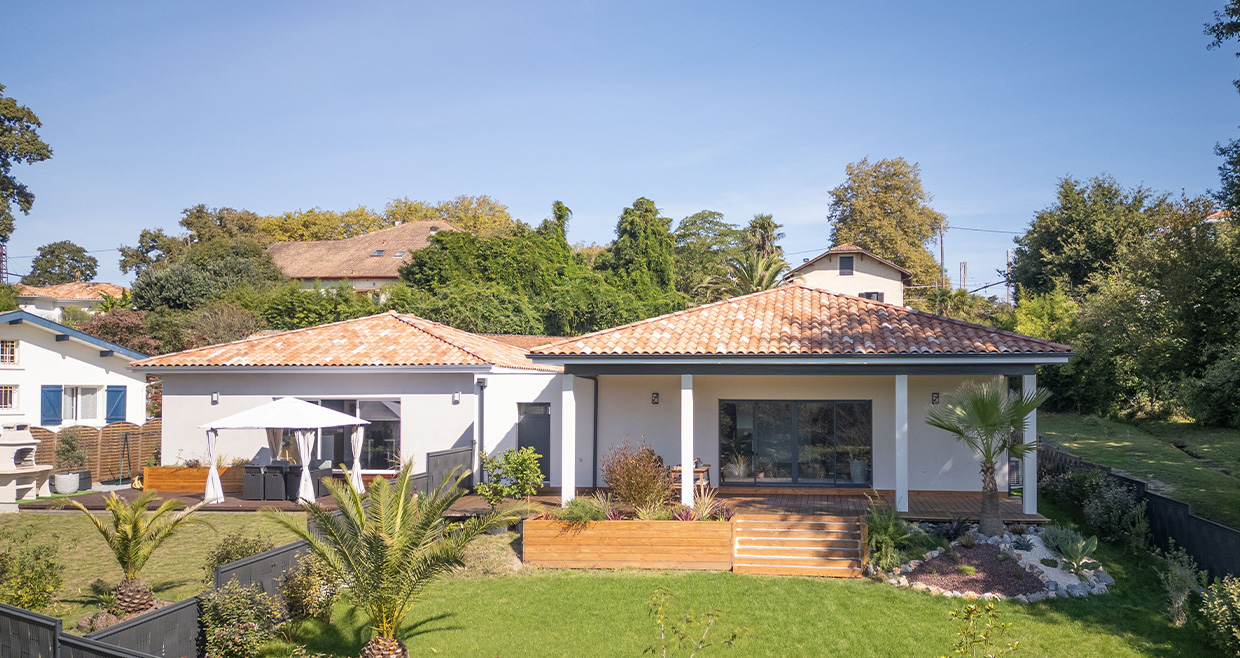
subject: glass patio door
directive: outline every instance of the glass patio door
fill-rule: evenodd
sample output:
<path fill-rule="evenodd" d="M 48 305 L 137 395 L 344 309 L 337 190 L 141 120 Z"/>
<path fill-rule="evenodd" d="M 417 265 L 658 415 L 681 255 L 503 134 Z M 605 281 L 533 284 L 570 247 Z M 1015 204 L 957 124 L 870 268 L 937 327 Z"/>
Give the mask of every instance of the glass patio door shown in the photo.
<path fill-rule="evenodd" d="M 796 484 L 830 486 L 869 485 L 872 477 L 872 403 L 867 401 L 729 401 L 720 401 L 720 441 L 721 481 L 726 484 Z"/>
<path fill-rule="evenodd" d="M 756 401 L 752 403 L 753 409 L 753 460 L 755 477 L 760 481 L 771 483 L 789 483 L 795 480 L 796 455 L 795 420 L 791 414 L 792 402 L 780 402 Z"/>

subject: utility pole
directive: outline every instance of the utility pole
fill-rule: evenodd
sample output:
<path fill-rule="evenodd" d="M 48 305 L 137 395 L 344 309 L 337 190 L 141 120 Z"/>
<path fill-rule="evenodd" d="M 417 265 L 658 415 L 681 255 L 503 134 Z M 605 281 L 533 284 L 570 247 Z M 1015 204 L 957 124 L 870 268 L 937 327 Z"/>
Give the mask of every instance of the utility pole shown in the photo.
<path fill-rule="evenodd" d="M 0 242 L 0 285 L 8 284 L 7 244 L 3 242 Z"/>
<path fill-rule="evenodd" d="M 944 245 L 944 223 L 940 223 L 940 278 L 940 287 L 946 287 L 946 267 Z"/>
<path fill-rule="evenodd" d="M 1012 257 L 1012 253 L 1011 249 L 1006 249 L 1006 256 L 1005 283 L 1007 304 L 1011 306 L 1013 302 L 1012 297 L 1011 277 Z"/>
<path fill-rule="evenodd" d="M 960 262 L 959 287 L 963 290 L 968 290 L 967 277 L 967 262 Z"/>

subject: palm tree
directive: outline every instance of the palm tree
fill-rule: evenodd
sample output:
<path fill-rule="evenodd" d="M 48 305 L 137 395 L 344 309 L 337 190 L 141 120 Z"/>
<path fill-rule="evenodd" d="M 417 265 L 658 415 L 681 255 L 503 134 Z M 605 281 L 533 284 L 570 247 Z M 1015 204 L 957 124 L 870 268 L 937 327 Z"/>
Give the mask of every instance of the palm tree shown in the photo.
<path fill-rule="evenodd" d="M 927 413 L 925 421 L 929 425 L 947 431 L 981 457 L 982 499 L 979 527 L 980 532 L 989 536 L 1001 534 L 1004 528 L 999 509 L 998 491 L 995 476 L 996 462 L 1004 453 L 1017 458 L 1023 457 L 1030 449 L 1036 449 L 1035 445 L 1021 442 L 1027 416 L 1049 399 L 1049 391 L 1042 389 L 1024 392 L 1017 397 L 1009 393 L 1005 379 L 1000 378 L 983 383 L 967 382 L 950 395 L 943 404 Z"/>
<path fill-rule="evenodd" d="M 105 500 L 105 507 L 110 516 L 93 514 L 77 501 L 69 500 L 67 504 L 76 507 L 88 516 L 113 553 L 124 575 L 114 592 L 116 597 L 115 608 L 122 616 L 144 612 L 154 607 L 154 595 L 140 577 L 140 572 L 156 549 L 182 525 L 188 523 L 206 524 L 205 520 L 190 516 L 206 503 L 201 502 L 175 514 L 170 513 L 185 507 L 185 503 L 175 499 L 168 499 L 154 511 L 148 512 L 147 506 L 158 498 L 154 493 L 144 492 L 131 501 L 126 501 L 114 492 Z"/>
<path fill-rule="evenodd" d="M 778 230 L 784 226 L 775 222 L 771 214 L 755 214 L 743 233 L 743 241 L 749 249 L 757 251 L 763 257 L 782 257 L 783 249 L 775 244 L 786 236 Z"/>
<path fill-rule="evenodd" d="M 343 582 L 356 605 L 366 610 L 372 621 L 374 635 L 360 654 L 365 658 L 391 658 L 408 656 L 407 648 L 397 635 L 401 624 L 430 582 L 462 564 L 463 549 L 481 533 L 515 523 L 522 513 L 533 513 L 533 506 L 525 503 L 502 506 L 489 513 L 450 528 L 443 514 L 467 492 L 458 486 L 467 474 L 452 482 L 452 477 L 435 491 L 422 495 L 414 495 L 411 462 L 404 463 L 394 484 L 383 478 L 374 478 L 367 491 L 357 491 L 347 479 L 343 485 L 327 480 L 326 485 L 339 504 L 339 515 L 315 503 L 303 504 L 310 527 L 289 514 L 273 510 L 263 510 L 308 543 L 311 549 Z"/>
<path fill-rule="evenodd" d="M 718 298 L 728 298 L 771 289 L 779 285 L 782 274 L 787 264 L 778 256 L 764 256 L 757 252 L 749 252 L 743 259 L 730 258 L 725 266 L 728 274 L 711 277 L 703 285 L 715 292 Z"/>

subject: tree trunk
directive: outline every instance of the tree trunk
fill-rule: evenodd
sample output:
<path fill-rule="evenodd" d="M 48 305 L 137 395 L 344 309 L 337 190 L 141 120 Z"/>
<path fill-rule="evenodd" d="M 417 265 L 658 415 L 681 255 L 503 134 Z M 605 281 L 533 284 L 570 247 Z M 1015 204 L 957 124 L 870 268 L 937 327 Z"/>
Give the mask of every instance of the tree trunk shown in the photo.
<path fill-rule="evenodd" d="M 397 639 L 383 637 L 376 634 L 361 651 L 361 658 L 408 658 L 408 651 L 405 645 Z"/>
<path fill-rule="evenodd" d="M 979 532 L 988 536 L 1001 535 L 1004 531 L 1004 525 L 1002 521 L 999 504 L 994 462 L 990 460 L 984 460 L 981 466 L 982 481 L 983 481 L 980 519 L 979 524 Z"/>

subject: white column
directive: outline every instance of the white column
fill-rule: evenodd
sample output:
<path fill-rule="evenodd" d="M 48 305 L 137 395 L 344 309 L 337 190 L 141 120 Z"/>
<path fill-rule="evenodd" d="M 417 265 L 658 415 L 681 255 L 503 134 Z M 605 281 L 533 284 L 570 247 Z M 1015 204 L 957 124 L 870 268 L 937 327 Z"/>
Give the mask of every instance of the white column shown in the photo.
<path fill-rule="evenodd" d="M 693 436 L 694 430 L 693 413 L 694 409 L 693 400 L 693 376 L 685 373 L 681 376 L 680 423 L 681 482 L 681 502 L 686 505 L 692 505 L 694 500 L 694 445 Z"/>
<path fill-rule="evenodd" d="M 575 497 L 576 475 L 576 405 L 574 391 L 575 376 L 566 373 L 562 378 L 561 423 L 562 427 L 560 464 L 561 472 L 562 505 L 567 505 L 568 501 Z"/>
<path fill-rule="evenodd" d="M 1027 451 L 1022 461 L 1022 493 L 1023 513 L 1028 514 L 1037 514 L 1037 448 Z M 1023 442 L 1027 444 L 1036 443 L 1037 435 L 1036 409 L 1027 416 Z M 1028 374 L 1023 376 L 1022 383 L 1022 391 L 1028 393 L 1037 390 L 1037 379 L 1036 374 Z"/>
<path fill-rule="evenodd" d="M 908 458 L 908 433 L 909 429 L 908 412 L 909 408 L 908 395 L 908 375 L 895 375 L 895 468 L 896 472 L 895 483 L 895 500 L 897 510 L 901 512 L 909 512 L 909 502 L 908 481 L 909 477 Z"/>

